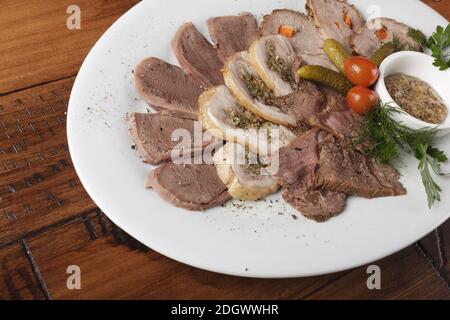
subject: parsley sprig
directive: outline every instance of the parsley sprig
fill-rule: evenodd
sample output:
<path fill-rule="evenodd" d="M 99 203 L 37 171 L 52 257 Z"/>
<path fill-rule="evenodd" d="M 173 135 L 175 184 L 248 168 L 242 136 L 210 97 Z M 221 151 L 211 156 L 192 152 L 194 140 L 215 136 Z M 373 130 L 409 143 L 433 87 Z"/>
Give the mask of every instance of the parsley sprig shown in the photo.
<path fill-rule="evenodd" d="M 432 51 L 432 55 L 435 59 L 434 66 L 438 67 L 441 71 L 446 70 L 450 67 L 450 58 L 449 54 L 445 52 L 450 45 L 450 23 L 445 29 L 441 26 L 437 26 L 436 30 L 428 40 L 426 46 Z"/>
<path fill-rule="evenodd" d="M 382 104 L 381 106 L 372 109 L 364 118 L 360 131 L 358 143 L 362 143 L 366 142 L 368 154 L 376 158 L 382 163 L 386 163 L 400 155 L 400 150 L 404 150 L 413 154 L 419 162 L 418 168 L 421 174 L 423 184 L 425 188 L 428 200 L 428 204 L 430 208 L 434 205 L 435 201 L 440 201 L 440 195 L 441 189 L 434 180 L 432 173 L 442 176 L 440 164 L 449 160 L 444 152 L 432 146 L 432 142 L 436 135 L 436 129 L 426 129 L 414 130 L 393 119 L 393 116 L 397 113 L 403 113 L 404 111 L 389 104 Z"/>

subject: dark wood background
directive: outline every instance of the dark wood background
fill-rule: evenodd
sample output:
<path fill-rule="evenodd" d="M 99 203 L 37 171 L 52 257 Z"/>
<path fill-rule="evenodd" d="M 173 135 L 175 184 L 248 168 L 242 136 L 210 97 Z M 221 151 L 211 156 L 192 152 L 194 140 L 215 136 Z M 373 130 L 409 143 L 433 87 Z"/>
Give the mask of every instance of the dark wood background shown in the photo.
<path fill-rule="evenodd" d="M 369 291 L 366 286 L 367 275 L 365 267 L 334 274 L 311 278 L 276 280 L 249 279 L 215 274 L 184 265 L 162 256 L 139 243 L 110 222 L 90 199 L 81 185 L 73 168 L 67 145 L 65 127 L 67 102 L 74 79 L 84 58 L 97 39 L 117 18 L 135 4 L 137 0 L 77 0 L 76 4 L 80 6 L 82 20 L 81 30 L 67 30 L 66 25 L 66 10 L 73 0 L 44 1 L 36 0 L 2 0 L 0 14 L 0 272 L 0 299 L 246 299 L 450 299 L 450 291 L 445 251 L 450 251 L 449 242 L 444 241 L 450 230 L 450 222 L 416 244 L 377 263 L 382 269 L 382 290 Z M 66 268 L 71 265 L 81 266 L 82 290 L 68 290 Z M 450 20 L 450 0 L 435 1 L 424 1 Z"/>

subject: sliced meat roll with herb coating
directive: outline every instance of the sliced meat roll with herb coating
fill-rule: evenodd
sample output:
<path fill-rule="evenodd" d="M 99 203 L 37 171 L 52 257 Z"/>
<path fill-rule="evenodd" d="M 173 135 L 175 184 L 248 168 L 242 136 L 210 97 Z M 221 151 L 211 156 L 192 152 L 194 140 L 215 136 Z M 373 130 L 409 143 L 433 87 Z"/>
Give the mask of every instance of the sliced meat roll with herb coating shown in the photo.
<path fill-rule="evenodd" d="M 267 86 L 267 87 L 273 91 L 275 96 L 284 96 L 293 92 L 296 85 L 296 80 L 294 67 L 296 62 L 296 54 L 288 38 L 280 35 L 269 35 L 254 41 L 249 50 L 249 60 L 258 74 Z"/>
<path fill-rule="evenodd" d="M 215 44 L 221 59 L 224 62 L 235 53 L 247 50 L 253 41 L 259 38 L 259 33 L 256 19 L 251 13 L 241 13 L 240 15 L 234 16 L 211 17 L 207 22 L 209 33 L 212 40 Z"/>
<path fill-rule="evenodd" d="M 279 187 L 278 179 L 274 176 L 270 174 L 270 163 L 268 158 L 259 156 L 254 153 L 249 152 L 241 145 L 233 143 L 228 143 L 215 153 L 214 157 L 214 161 L 218 174 L 222 181 L 228 188 L 228 192 L 234 199 L 247 200 L 258 200 L 278 191 Z"/>
<path fill-rule="evenodd" d="M 231 199 L 226 187 L 218 176 L 215 166 L 206 164 L 192 165 L 179 165 L 171 164 L 164 164 L 150 172 L 147 182 L 147 187 L 152 188 L 157 192 L 160 197 L 178 207 L 194 211 L 200 210 L 204 210 L 221 205 Z"/>
<path fill-rule="evenodd" d="M 213 46 L 195 27 L 191 22 L 189 22 L 182 25 L 178 30 L 172 42 L 172 46 L 174 53 L 177 58 L 179 63 L 192 77 L 196 82 L 205 87 L 212 87 L 218 85 L 223 84 L 223 79 L 221 71 L 223 64 L 219 57 L 217 50 Z"/>
<path fill-rule="evenodd" d="M 293 30 L 293 34 L 289 39 L 296 53 L 301 59 L 303 64 L 314 65 L 320 65 L 331 69 L 336 70 L 333 64 L 330 62 L 323 49 L 323 41 L 317 28 L 312 20 L 306 15 L 296 11 L 285 9 L 278 10 L 274 10 L 271 14 L 264 16 L 260 28 L 261 33 L 263 36 L 279 34 L 283 27 Z"/>
<path fill-rule="evenodd" d="M 419 40 L 425 41 L 425 36 L 419 31 L 415 30 L 404 24 L 388 18 L 377 18 L 368 21 L 351 39 L 351 44 L 354 51 L 361 55 L 369 57 L 373 55 L 383 44 L 390 42 L 394 42 L 397 50 L 409 50 L 422 51 L 422 46 Z"/>
<path fill-rule="evenodd" d="M 204 129 L 208 130 L 212 134 L 217 137 L 230 142 L 235 142 L 247 147 L 253 152 L 264 155 L 269 155 L 283 146 L 287 145 L 296 138 L 296 134 L 289 129 L 281 125 L 276 125 L 259 117 L 248 110 L 239 105 L 227 87 L 223 86 L 210 89 L 202 94 L 199 99 L 200 108 L 199 119 Z"/>
<path fill-rule="evenodd" d="M 276 106 L 268 104 L 269 100 L 274 97 L 274 93 L 265 83 L 259 75 L 254 66 L 250 63 L 248 52 L 242 52 L 234 55 L 225 65 L 224 70 L 224 78 L 227 86 L 233 94 L 240 105 L 264 119 L 279 124 L 290 126 L 295 126 L 296 121 Z"/>
<path fill-rule="evenodd" d="M 140 62 L 136 67 L 134 73 L 135 86 L 140 96 L 155 109 L 159 111 L 163 110 L 170 113 L 196 120 L 198 116 L 198 98 L 202 92 L 201 88 L 183 69 L 167 63 L 157 58 L 151 57 Z"/>
<path fill-rule="evenodd" d="M 344 0 L 307 0 L 306 8 L 309 14 L 313 19 L 319 29 L 323 39 L 327 39 L 331 38 L 339 41 L 350 53 L 351 51 L 350 40 L 354 33 L 363 27 L 365 21 L 362 15 L 354 6 L 349 4 Z"/>

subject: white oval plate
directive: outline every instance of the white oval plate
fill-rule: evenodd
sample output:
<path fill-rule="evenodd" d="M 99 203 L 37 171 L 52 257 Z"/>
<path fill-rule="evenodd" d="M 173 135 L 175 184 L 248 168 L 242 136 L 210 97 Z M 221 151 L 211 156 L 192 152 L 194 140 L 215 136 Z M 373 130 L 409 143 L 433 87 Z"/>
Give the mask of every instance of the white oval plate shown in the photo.
<path fill-rule="evenodd" d="M 132 81 L 132 68 L 144 57 L 155 56 L 176 64 L 170 48 L 170 42 L 178 26 L 184 22 L 191 21 L 206 35 L 205 21 L 212 16 L 235 14 L 245 11 L 252 12 L 259 17 L 277 8 L 287 8 L 304 11 L 304 0 L 223 0 L 219 1 L 199 0 L 152 0 L 139 3 L 118 20 L 101 38 L 91 51 L 83 64 L 73 87 L 69 105 L 67 126 L 70 151 L 77 172 L 86 190 L 99 207 L 119 226 L 142 243 L 171 258 L 196 267 L 233 275 L 268 278 L 309 276 L 335 272 L 365 264 L 393 253 L 416 241 L 444 222 L 450 215 L 450 180 L 442 178 L 437 180 L 443 188 L 442 201 L 430 211 L 427 207 L 426 197 L 416 167 L 416 162 L 409 157 L 399 165 L 403 182 L 408 190 L 408 196 L 370 200 L 351 197 L 344 213 L 326 223 L 319 224 L 301 217 L 293 219 L 297 212 L 284 203 L 279 194 L 258 203 L 233 203 L 201 213 L 191 212 L 174 207 L 160 199 L 153 191 L 144 189 L 146 177 L 151 167 L 143 164 L 131 146 L 124 120 L 126 112 L 143 111 L 148 107 L 136 94 Z M 366 1 L 353 1 L 366 16 L 377 14 L 398 19 L 431 35 L 437 24 L 446 25 L 448 21 L 418 0 L 370 0 Z M 440 145 L 450 154 L 450 139 L 440 141 Z"/>

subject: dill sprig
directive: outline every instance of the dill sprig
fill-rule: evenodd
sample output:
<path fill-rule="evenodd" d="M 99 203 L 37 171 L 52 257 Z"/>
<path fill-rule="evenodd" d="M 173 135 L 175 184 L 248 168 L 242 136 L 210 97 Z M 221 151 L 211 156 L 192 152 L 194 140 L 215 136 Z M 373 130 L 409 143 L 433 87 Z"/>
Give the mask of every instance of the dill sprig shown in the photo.
<path fill-rule="evenodd" d="M 436 201 L 440 201 L 440 195 L 441 189 L 433 179 L 432 172 L 438 175 L 442 175 L 440 164 L 447 161 L 448 159 L 444 152 L 436 148 L 432 147 L 432 142 L 436 135 L 436 128 L 414 130 L 395 120 L 393 116 L 404 111 L 389 104 L 383 104 L 378 107 L 371 110 L 365 117 L 362 124 L 357 142 L 360 143 L 366 142 L 368 146 L 366 148 L 368 154 L 376 158 L 382 163 L 386 163 L 400 155 L 400 150 L 404 150 L 413 154 L 419 162 L 418 166 L 427 195 L 429 208 L 431 208 Z"/>

